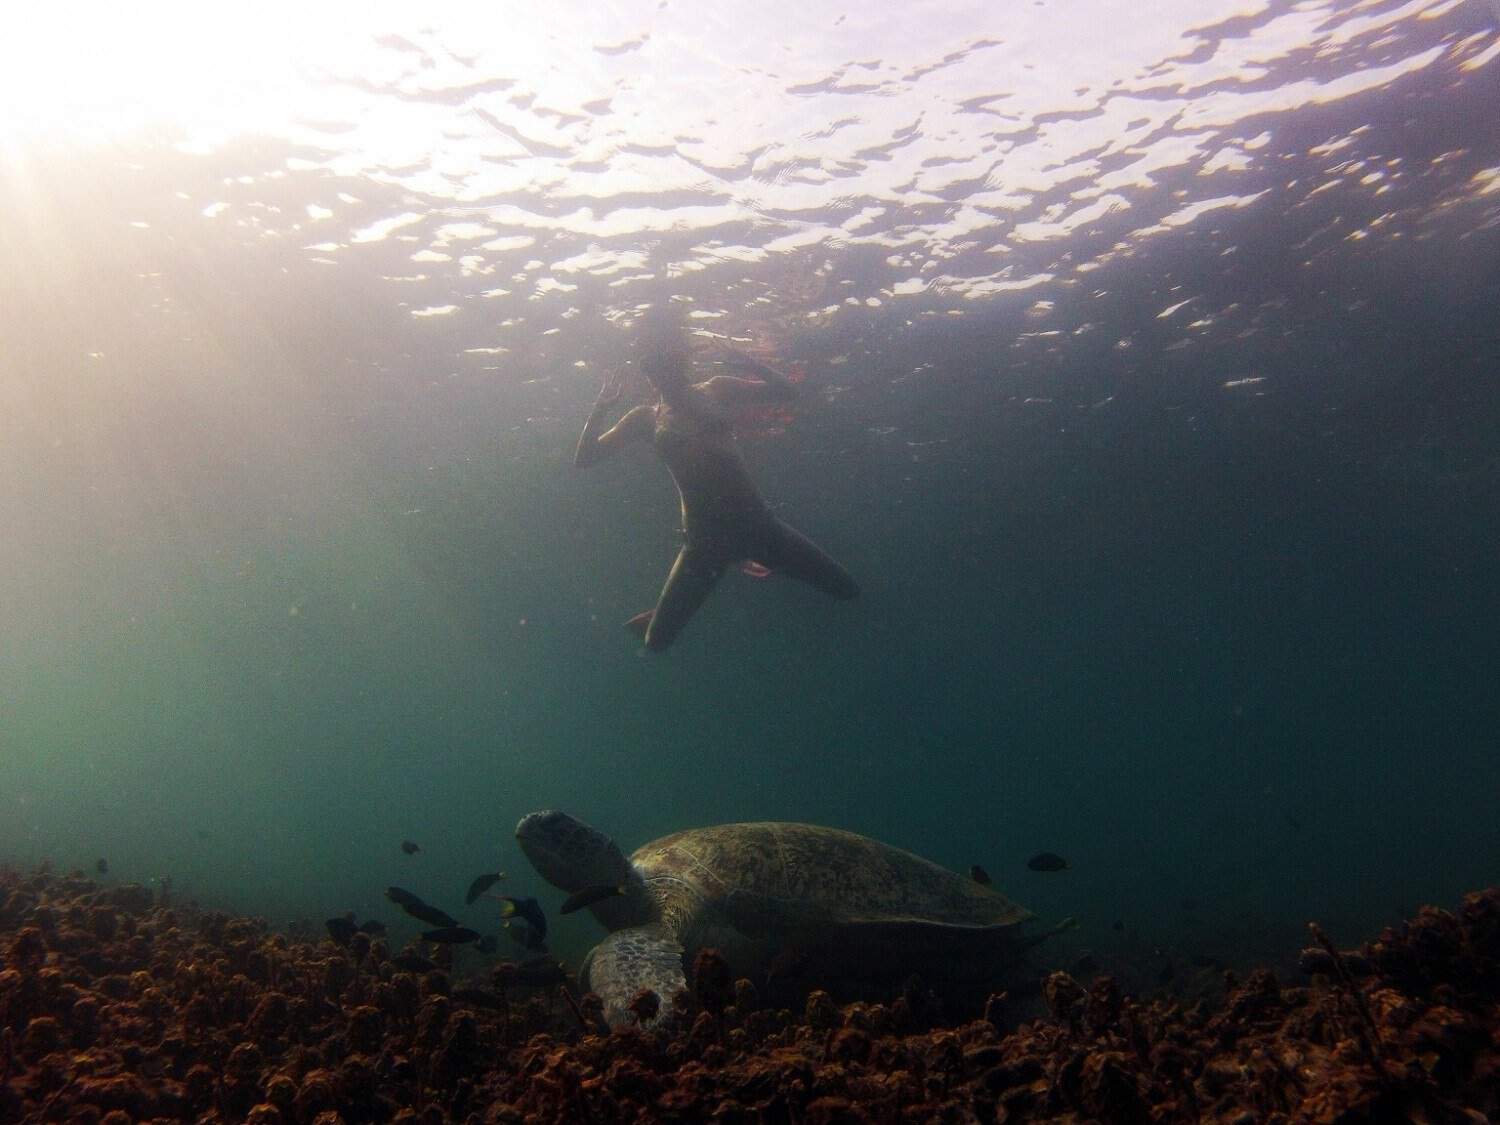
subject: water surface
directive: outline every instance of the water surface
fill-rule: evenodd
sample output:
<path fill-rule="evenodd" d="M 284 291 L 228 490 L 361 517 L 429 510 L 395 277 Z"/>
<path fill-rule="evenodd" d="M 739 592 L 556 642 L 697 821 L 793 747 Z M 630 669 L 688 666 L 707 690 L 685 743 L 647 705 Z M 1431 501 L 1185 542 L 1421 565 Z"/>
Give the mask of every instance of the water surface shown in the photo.
<path fill-rule="evenodd" d="M 473 874 L 499 866 L 542 897 L 509 835 L 523 812 L 561 806 L 635 843 L 694 823 L 797 818 L 864 831 L 956 867 L 982 862 L 1006 892 L 1048 918 L 1077 914 L 1086 946 L 1132 941 L 1245 958 L 1294 947 L 1309 916 L 1350 942 L 1424 901 L 1445 902 L 1498 876 L 1495 778 L 1500 247 L 1500 34 L 1487 3 L 1134 3 L 1084 4 L 730 5 L 610 4 L 584 25 L 557 4 L 288 10 L 236 26 L 224 10 L 166 6 L 88 20 L 28 15 L 0 77 L 0 635 L 0 858 L 91 865 L 282 921 L 355 909 L 394 921 L 379 892 L 392 881 L 453 904 Z M 700 340 L 762 355 L 803 379 L 805 402 L 745 427 L 746 458 L 777 511 L 847 563 L 865 590 L 851 606 L 775 581 L 728 578 L 669 655 L 645 660 L 619 623 L 653 601 L 678 540 L 671 482 L 645 451 L 584 474 L 570 467 L 576 432 L 641 307 L 669 293 L 689 305 Z M 1033 875 L 1023 861 L 1044 848 L 1069 857 L 1069 873 Z M 592 923 L 567 919 L 561 947 L 586 948 Z"/>

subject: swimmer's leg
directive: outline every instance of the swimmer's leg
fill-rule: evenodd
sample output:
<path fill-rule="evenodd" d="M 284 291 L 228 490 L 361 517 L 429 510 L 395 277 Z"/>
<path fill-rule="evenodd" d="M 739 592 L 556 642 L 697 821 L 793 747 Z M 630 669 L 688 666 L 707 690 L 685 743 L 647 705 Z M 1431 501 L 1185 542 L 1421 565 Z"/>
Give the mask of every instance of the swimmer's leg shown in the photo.
<path fill-rule="evenodd" d="M 801 533 L 782 522 L 774 521 L 754 559 L 775 571 L 808 583 L 823 592 L 838 599 L 852 599 L 859 594 L 858 584 L 846 569 Z"/>
<path fill-rule="evenodd" d="M 665 583 L 657 604 L 645 626 L 644 637 L 646 647 L 653 651 L 661 651 L 669 646 L 710 592 L 727 565 L 726 561 L 700 549 L 684 546 L 680 551 Z M 638 615 L 631 622 L 637 623 L 643 615 Z"/>

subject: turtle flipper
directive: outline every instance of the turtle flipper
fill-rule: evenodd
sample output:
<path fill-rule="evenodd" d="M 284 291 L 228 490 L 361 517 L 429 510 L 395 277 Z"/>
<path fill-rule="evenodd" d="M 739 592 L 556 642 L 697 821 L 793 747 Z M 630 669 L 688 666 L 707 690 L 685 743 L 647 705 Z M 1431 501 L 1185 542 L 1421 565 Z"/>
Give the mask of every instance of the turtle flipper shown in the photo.
<path fill-rule="evenodd" d="M 1023 937 L 1017 944 L 1017 952 L 1024 952 L 1061 933 L 1077 928 L 1079 924 L 1077 917 L 1069 916 L 1043 932 Z"/>
<path fill-rule="evenodd" d="M 644 1026 L 662 1026 L 673 1017 L 674 998 L 687 987 L 683 963 L 683 947 L 669 931 L 657 924 L 622 929 L 612 933 L 593 949 L 583 967 L 584 984 L 603 1000 L 605 1020 L 612 1028 L 636 1022 L 629 1005 L 642 989 L 654 990 L 660 1000 L 659 1015 Z"/>

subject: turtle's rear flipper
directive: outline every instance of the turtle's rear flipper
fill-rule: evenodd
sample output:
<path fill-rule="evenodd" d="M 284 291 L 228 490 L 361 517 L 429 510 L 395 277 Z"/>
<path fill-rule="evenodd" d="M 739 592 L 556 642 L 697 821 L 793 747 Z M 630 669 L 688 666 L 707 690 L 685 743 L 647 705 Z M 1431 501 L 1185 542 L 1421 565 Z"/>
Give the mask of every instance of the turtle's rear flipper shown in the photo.
<path fill-rule="evenodd" d="M 644 988 L 655 992 L 659 1001 L 659 1014 L 644 1026 L 662 1028 L 681 1015 L 673 1000 L 688 988 L 683 966 L 683 946 L 661 926 L 650 925 L 623 929 L 609 935 L 589 954 L 581 974 L 586 987 L 599 995 L 603 1002 L 605 1019 L 612 1028 L 633 1023 L 636 1019 L 629 1006 Z"/>
<path fill-rule="evenodd" d="M 640 612 L 624 623 L 625 628 L 636 634 L 639 638 L 644 639 L 655 613 L 654 608 Z"/>

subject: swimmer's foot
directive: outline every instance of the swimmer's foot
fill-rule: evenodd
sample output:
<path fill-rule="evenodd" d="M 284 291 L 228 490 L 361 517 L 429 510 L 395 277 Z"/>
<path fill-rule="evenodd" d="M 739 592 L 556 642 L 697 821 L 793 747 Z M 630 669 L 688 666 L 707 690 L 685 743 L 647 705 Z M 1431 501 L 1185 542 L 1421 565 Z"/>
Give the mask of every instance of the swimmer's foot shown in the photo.
<path fill-rule="evenodd" d="M 655 610 L 651 609 L 637 614 L 624 623 L 625 627 L 643 640 L 653 619 Z"/>

